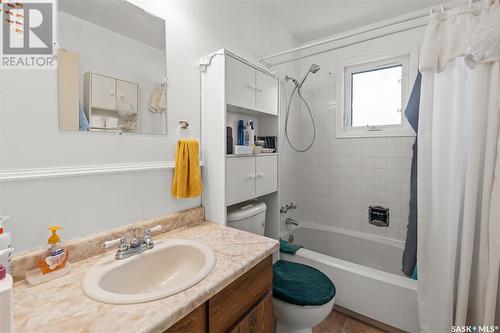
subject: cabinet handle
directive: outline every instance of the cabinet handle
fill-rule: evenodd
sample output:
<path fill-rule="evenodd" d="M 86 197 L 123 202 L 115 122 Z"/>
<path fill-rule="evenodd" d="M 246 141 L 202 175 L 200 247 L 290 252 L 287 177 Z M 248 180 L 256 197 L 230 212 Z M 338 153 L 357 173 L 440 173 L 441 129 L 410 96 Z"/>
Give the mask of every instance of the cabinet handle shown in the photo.
<path fill-rule="evenodd" d="M 260 173 L 256 176 L 259 177 L 264 177 L 264 173 Z"/>
<path fill-rule="evenodd" d="M 112 91 L 109 91 L 109 95 L 113 96 L 116 94 Z"/>
<path fill-rule="evenodd" d="M 251 84 L 247 84 L 247 88 L 248 87 L 252 89 L 260 92 L 264 92 L 264 89 L 263 88 L 259 88 Z"/>
<path fill-rule="evenodd" d="M 257 175 L 253 174 L 249 176 L 250 179 L 254 179 L 257 177 L 255 176 Z"/>

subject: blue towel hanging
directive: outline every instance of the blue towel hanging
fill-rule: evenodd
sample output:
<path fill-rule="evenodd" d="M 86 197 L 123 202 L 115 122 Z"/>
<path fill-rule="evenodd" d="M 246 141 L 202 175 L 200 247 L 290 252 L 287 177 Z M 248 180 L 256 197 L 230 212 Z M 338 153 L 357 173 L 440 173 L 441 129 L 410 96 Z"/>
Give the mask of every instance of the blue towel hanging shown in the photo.
<path fill-rule="evenodd" d="M 402 260 L 402 271 L 408 276 L 410 276 L 414 273 L 417 261 L 417 197 L 417 157 L 418 151 L 417 147 L 418 131 L 419 108 L 420 104 L 421 82 L 422 76 L 420 71 L 417 76 L 405 111 L 405 115 L 408 121 L 417 134 L 415 141 L 412 147 L 413 153 L 411 165 L 410 190 L 409 212 L 407 230 L 407 235 Z"/>

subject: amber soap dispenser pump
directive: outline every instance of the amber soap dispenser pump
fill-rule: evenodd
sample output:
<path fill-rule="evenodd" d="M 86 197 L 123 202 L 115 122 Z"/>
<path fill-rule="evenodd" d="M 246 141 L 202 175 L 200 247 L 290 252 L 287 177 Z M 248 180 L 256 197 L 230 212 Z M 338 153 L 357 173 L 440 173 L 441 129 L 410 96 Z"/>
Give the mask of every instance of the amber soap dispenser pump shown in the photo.
<path fill-rule="evenodd" d="M 67 251 L 63 248 L 60 242 L 60 237 L 57 233 L 57 231 L 63 229 L 58 226 L 50 226 L 47 230 L 51 231 L 51 235 L 48 239 L 48 244 L 47 249 L 44 254 L 40 258 L 38 264 L 43 274 L 51 273 L 52 272 L 64 268 L 68 259 L 68 255 Z"/>

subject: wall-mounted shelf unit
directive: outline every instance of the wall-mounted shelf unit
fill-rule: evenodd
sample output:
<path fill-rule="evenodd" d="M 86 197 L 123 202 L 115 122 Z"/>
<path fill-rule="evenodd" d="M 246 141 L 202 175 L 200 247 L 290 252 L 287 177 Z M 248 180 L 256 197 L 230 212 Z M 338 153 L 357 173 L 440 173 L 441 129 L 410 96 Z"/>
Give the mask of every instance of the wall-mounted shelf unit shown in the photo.
<path fill-rule="evenodd" d="M 201 74 L 202 155 L 206 165 L 203 169 L 204 191 L 202 199 L 207 220 L 226 225 L 227 206 L 254 199 L 265 202 L 267 207 L 266 220 L 266 236 L 276 238 L 279 234 L 279 179 L 278 168 L 280 147 L 276 146 L 276 152 L 251 155 L 226 155 L 226 127 L 232 127 L 233 143 L 237 142 L 238 120 L 253 121 L 256 137 L 279 137 L 280 130 L 279 113 L 279 81 L 277 77 L 229 51 L 224 49 L 201 58 L 200 62 Z"/>

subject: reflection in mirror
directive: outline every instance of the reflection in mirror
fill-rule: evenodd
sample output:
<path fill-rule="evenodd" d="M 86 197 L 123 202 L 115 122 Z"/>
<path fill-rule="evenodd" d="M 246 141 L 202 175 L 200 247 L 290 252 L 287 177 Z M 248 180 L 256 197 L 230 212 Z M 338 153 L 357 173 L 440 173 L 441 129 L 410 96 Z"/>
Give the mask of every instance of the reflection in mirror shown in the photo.
<path fill-rule="evenodd" d="M 59 0 L 59 34 L 58 70 L 59 94 L 59 118 L 60 130 L 102 131 L 155 134 L 166 134 L 167 123 L 166 110 L 166 48 L 165 21 L 149 14 L 124 0 Z"/>

